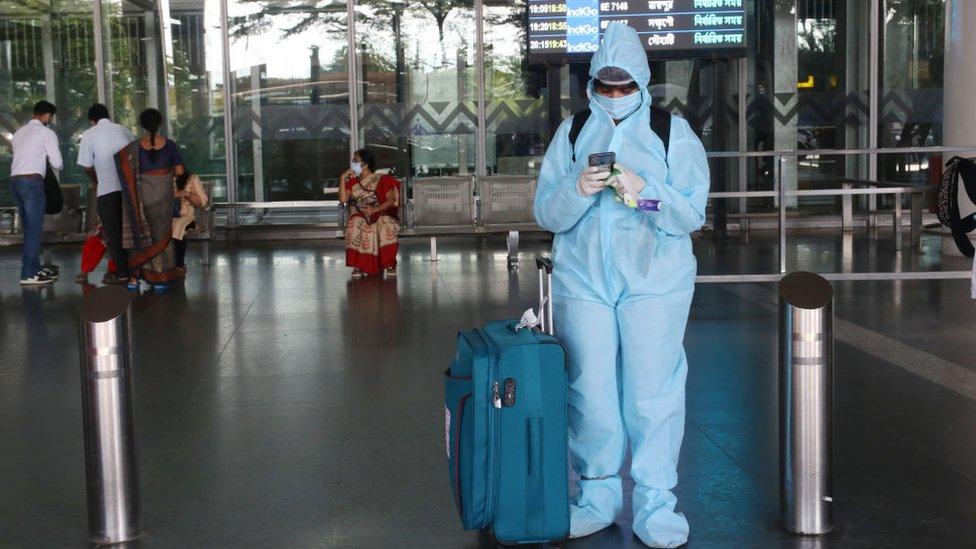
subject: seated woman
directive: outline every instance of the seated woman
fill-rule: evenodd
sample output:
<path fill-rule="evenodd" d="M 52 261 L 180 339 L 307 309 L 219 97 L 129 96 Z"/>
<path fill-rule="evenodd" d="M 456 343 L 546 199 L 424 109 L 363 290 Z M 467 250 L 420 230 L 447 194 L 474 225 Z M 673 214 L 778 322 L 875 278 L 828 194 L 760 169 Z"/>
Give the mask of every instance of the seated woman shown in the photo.
<path fill-rule="evenodd" d="M 347 266 L 353 267 L 353 278 L 379 274 L 384 270 L 389 277 L 396 276 L 399 225 L 398 214 L 400 202 L 400 182 L 392 176 L 374 173 L 376 163 L 374 154 L 369 149 L 360 149 L 354 153 L 350 169 L 341 174 L 339 188 L 340 202 L 346 204 L 348 213 L 345 237 Z"/>
<path fill-rule="evenodd" d="M 202 184 L 196 174 L 187 171 L 182 175 L 176 177 L 173 195 L 174 201 L 172 232 L 176 268 L 179 276 L 184 278 L 186 274 L 185 262 L 186 244 L 184 238 L 187 230 L 195 226 L 195 216 L 196 208 L 205 208 L 208 203 L 208 198 Z"/>
<path fill-rule="evenodd" d="M 173 229 L 173 179 L 185 173 L 184 163 L 178 145 L 158 133 L 163 120 L 160 111 L 150 108 L 140 114 L 139 121 L 146 133 L 116 154 L 116 161 L 122 183 L 123 205 L 123 245 L 129 252 L 129 265 L 133 273 L 137 272 L 159 292 L 167 290 L 170 284 L 180 276 L 176 267 L 174 247 L 172 243 Z M 127 285 L 130 290 L 139 290 L 138 280 L 133 276 Z"/>

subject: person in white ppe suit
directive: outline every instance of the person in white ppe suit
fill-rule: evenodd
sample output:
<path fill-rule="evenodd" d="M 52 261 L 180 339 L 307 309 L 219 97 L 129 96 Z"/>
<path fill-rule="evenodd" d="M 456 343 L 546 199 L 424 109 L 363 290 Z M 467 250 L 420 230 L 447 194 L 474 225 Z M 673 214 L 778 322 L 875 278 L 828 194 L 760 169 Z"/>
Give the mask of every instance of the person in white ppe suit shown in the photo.
<path fill-rule="evenodd" d="M 562 122 L 549 145 L 539 176 L 534 212 L 539 225 L 553 233 L 555 329 L 567 348 L 569 361 L 570 452 L 581 483 L 571 506 L 571 537 L 584 537 L 612 525 L 622 510 L 624 500 L 620 472 L 630 440 L 631 474 L 636 486 L 633 495 L 633 531 L 641 541 L 652 547 L 677 547 L 687 542 L 689 527 L 684 515 L 675 511 L 676 467 L 684 431 L 686 363 L 683 341 L 697 267 L 689 234 L 703 225 L 710 178 L 703 144 L 683 119 L 672 118 L 667 159 L 663 142 L 651 129 L 648 58 L 635 31 L 624 24 L 611 24 L 591 62 L 588 90 L 591 113 L 572 147 L 569 139 L 572 117 Z M 590 153 L 615 152 L 615 176 L 587 164 Z"/>

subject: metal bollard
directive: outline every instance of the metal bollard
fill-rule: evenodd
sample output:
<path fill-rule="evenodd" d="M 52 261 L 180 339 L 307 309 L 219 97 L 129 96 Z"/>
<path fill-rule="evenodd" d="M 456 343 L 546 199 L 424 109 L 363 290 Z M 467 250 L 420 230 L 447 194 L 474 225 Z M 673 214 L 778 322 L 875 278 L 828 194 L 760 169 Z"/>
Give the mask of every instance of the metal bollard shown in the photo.
<path fill-rule="evenodd" d="M 779 283 L 780 324 L 779 328 L 780 450 L 780 503 L 783 526 L 790 532 L 798 534 L 825 534 L 833 529 L 832 441 L 833 311 L 833 290 L 829 282 L 817 274 L 806 272 L 796 272 L 784 277 Z"/>
<path fill-rule="evenodd" d="M 518 253 L 519 253 L 519 231 L 509 231 L 507 239 L 507 265 L 509 270 L 517 270 L 519 265 Z"/>
<path fill-rule="evenodd" d="M 433 235 L 430 239 L 430 261 L 435 262 L 439 261 L 437 250 L 437 238 Z"/>
<path fill-rule="evenodd" d="M 98 288 L 85 297 L 79 310 L 79 334 L 86 466 L 89 537 L 95 543 L 116 543 L 136 539 L 141 535 L 138 472 L 133 424 L 131 367 L 132 363 L 131 308 L 129 293 L 118 285 Z"/>

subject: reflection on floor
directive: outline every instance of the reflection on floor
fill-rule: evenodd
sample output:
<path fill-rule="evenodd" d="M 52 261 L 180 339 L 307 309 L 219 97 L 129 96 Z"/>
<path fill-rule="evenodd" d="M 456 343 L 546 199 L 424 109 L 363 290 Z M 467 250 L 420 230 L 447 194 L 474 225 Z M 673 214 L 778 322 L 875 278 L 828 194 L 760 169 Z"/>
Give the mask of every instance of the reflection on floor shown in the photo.
<path fill-rule="evenodd" d="M 440 241 L 440 263 L 427 262 L 425 241 L 405 243 L 398 279 L 349 281 L 337 242 L 281 243 L 216 246 L 211 268 L 193 267 L 185 287 L 166 295 L 142 295 L 135 304 L 135 403 L 146 534 L 138 547 L 480 547 L 486 542 L 459 528 L 446 479 L 441 374 L 452 356 L 456 330 L 519 313 L 536 299 L 536 278 L 530 258 L 548 247 L 544 242 L 523 243 L 522 272 L 508 274 L 501 240 Z M 818 540 L 792 538 L 777 527 L 776 320 L 772 285 L 699 286 L 686 339 L 690 363 L 687 428 L 680 467 L 679 505 L 693 525 L 691 547 L 972 547 L 976 538 L 976 399 L 967 386 L 913 373 L 900 354 L 915 353 L 920 369 L 951 365 L 957 373 L 976 371 L 976 314 L 966 281 L 837 284 L 837 315 L 847 336 L 838 333 L 836 405 L 836 532 Z M 21 290 L 16 283 L 20 250 L 0 248 L 0 547 L 85 546 L 86 522 L 76 323 L 82 288 L 69 283 L 77 249 L 64 245 L 51 250 L 66 276 L 52 288 Z M 886 239 L 854 238 L 845 258 L 841 238 L 811 235 L 796 238 L 795 264 L 827 270 L 960 269 L 963 262 L 943 263 L 935 249 L 917 257 L 906 250 L 896 257 Z M 699 246 L 701 272 L 768 272 L 778 261 L 768 239 Z M 583 548 L 637 547 L 624 516 L 618 527 L 570 545 Z"/>

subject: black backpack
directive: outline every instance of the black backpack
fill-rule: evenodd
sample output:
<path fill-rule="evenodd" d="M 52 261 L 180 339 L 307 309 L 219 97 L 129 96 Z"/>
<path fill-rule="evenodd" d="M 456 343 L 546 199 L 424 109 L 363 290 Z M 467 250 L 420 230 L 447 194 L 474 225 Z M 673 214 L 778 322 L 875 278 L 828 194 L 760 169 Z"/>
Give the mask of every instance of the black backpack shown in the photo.
<path fill-rule="evenodd" d="M 672 114 L 664 108 L 651 105 L 650 124 L 652 130 L 663 142 L 665 153 L 665 162 L 667 166 L 667 156 L 669 144 Z M 575 144 L 582 129 L 591 114 L 591 110 L 588 108 L 574 114 L 572 123 L 569 134 L 569 141 L 571 146 L 573 163 L 576 161 L 576 157 Z"/>
<path fill-rule="evenodd" d="M 951 230 L 955 242 L 960 251 L 967 257 L 973 257 L 976 251 L 967 234 L 976 229 L 976 215 L 970 215 L 961 219 L 958 198 L 958 185 L 961 176 L 969 200 L 976 204 L 976 157 L 967 159 L 956 156 L 950 159 L 946 164 L 946 168 L 938 192 L 938 217 L 940 222 Z"/>

